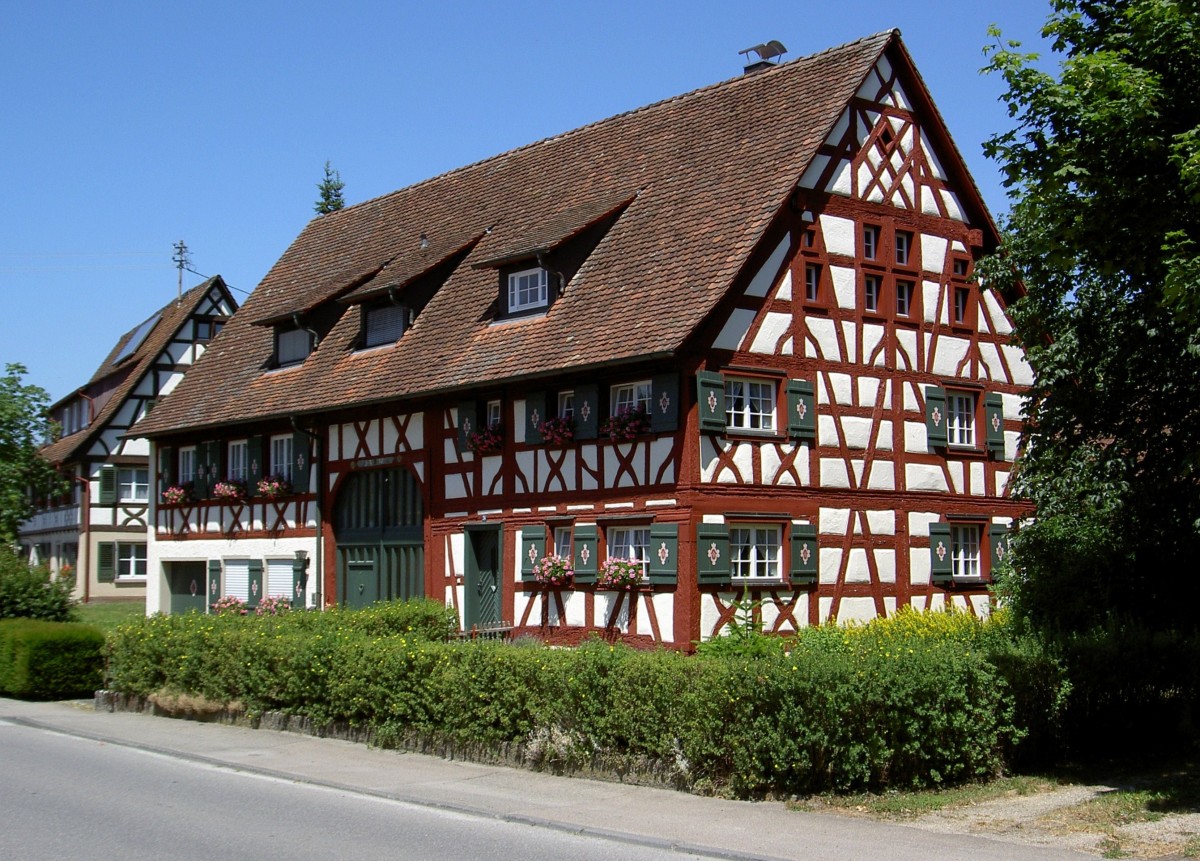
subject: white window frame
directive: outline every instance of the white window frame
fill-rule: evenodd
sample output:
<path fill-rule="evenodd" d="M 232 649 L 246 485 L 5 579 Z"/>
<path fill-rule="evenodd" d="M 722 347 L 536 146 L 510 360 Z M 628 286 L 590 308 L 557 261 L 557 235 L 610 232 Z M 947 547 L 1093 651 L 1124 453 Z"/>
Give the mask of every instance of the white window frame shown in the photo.
<path fill-rule="evenodd" d="M 916 293 L 916 286 L 914 281 L 908 280 L 896 280 L 896 315 L 900 317 L 908 317 L 912 316 L 913 305 Z"/>
<path fill-rule="evenodd" d="M 228 474 L 226 477 L 232 480 L 246 481 L 248 477 L 248 440 L 243 439 L 228 442 L 227 457 Z"/>
<path fill-rule="evenodd" d="M 817 302 L 820 298 L 820 285 L 822 270 L 821 264 L 813 263 L 806 263 L 805 268 L 805 299 L 809 302 Z"/>
<path fill-rule="evenodd" d="M 863 225 L 863 255 L 865 259 L 876 260 L 879 251 L 880 227 L 876 225 Z"/>
<path fill-rule="evenodd" d="M 124 581 L 129 580 L 145 580 L 147 575 L 147 547 L 146 543 L 128 542 L 117 542 L 116 553 L 116 579 Z"/>
<path fill-rule="evenodd" d="M 117 473 L 118 494 L 117 498 L 119 502 L 149 502 L 149 469 L 142 467 L 119 467 Z"/>
<path fill-rule="evenodd" d="M 947 442 L 949 446 L 972 448 L 976 446 L 975 419 L 977 404 L 976 397 L 973 393 L 946 391 L 947 430 Z"/>
<path fill-rule="evenodd" d="M 574 417 L 574 390 L 568 391 L 560 392 L 558 396 L 558 417 L 566 419 L 570 419 Z"/>
<path fill-rule="evenodd" d="M 554 527 L 553 535 L 554 541 L 554 553 L 564 559 L 570 560 L 572 557 L 572 528 L 568 526 Z"/>
<path fill-rule="evenodd" d="M 782 581 L 781 559 L 782 555 L 782 527 L 776 524 L 735 523 L 729 525 L 730 566 L 731 578 L 745 581 Z"/>
<path fill-rule="evenodd" d="M 486 410 L 486 414 L 487 418 L 486 427 L 491 428 L 503 425 L 502 416 L 502 405 L 500 400 L 487 401 Z"/>
<path fill-rule="evenodd" d="M 178 466 L 177 477 L 179 485 L 185 485 L 194 482 L 196 471 L 196 446 L 187 446 L 179 448 L 178 457 Z"/>
<path fill-rule="evenodd" d="M 507 308 L 510 313 L 545 307 L 548 305 L 548 278 L 546 269 L 538 267 L 514 272 L 508 275 L 508 299 Z"/>
<path fill-rule="evenodd" d="M 290 483 L 293 475 L 292 453 L 292 435 L 275 435 L 270 438 L 270 470 L 269 475 L 279 477 Z"/>
<path fill-rule="evenodd" d="M 975 523 L 968 524 L 951 524 L 951 555 L 952 575 L 955 579 L 978 580 L 982 578 L 982 525 Z"/>
<path fill-rule="evenodd" d="M 913 234 L 909 232 L 897 230 L 895 234 L 895 261 L 897 265 L 908 266 L 911 257 Z"/>
<path fill-rule="evenodd" d="M 276 339 L 277 343 L 277 362 L 280 367 L 289 366 L 302 363 L 312 352 L 312 334 L 305 329 L 299 328 L 282 328 L 277 331 Z"/>
<path fill-rule="evenodd" d="M 635 410 L 640 406 L 648 415 L 651 410 L 652 384 L 650 380 L 641 380 L 634 382 L 613 385 L 610 390 L 611 415 L 616 415 L 623 409 Z"/>
<path fill-rule="evenodd" d="M 968 288 L 957 286 L 953 288 L 952 297 L 953 308 L 952 306 L 953 323 L 959 325 L 965 325 L 969 323 L 970 298 L 970 292 Z"/>
<path fill-rule="evenodd" d="M 873 274 L 864 275 L 863 290 L 863 304 L 865 312 L 878 313 L 880 308 L 883 290 L 882 286 L 883 280 L 881 276 Z"/>
<path fill-rule="evenodd" d="M 647 576 L 649 561 L 650 528 L 647 524 L 640 526 L 616 526 L 605 528 L 608 558 L 640 562 L 643 576 Z"/>
<path fill-rule="evenodd" d="M 772 433 L 777 430 L 776 420 L 777 412 L 777 383 L 773 380 L 749 378 L 726 377 L 725 384 L 726 424 L 729 429 L 750 432 Z"/>

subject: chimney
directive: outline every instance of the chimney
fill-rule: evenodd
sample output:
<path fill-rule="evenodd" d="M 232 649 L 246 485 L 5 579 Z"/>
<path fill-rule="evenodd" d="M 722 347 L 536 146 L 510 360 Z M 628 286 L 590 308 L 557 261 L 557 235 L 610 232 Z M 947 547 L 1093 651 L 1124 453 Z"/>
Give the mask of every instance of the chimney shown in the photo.
<path fill-rule="evenodd" d="M 776 65 L 775 58 L 782 56 L 787 50 L 779 40 L 772 40 L 768 42 L 750 47 L 738 52 L 749 60 L 744 68 L 744 74 L 749 75 L 771 68 Z M 750 54 L 756 54 L 758 59 L 751 59 Z"/>

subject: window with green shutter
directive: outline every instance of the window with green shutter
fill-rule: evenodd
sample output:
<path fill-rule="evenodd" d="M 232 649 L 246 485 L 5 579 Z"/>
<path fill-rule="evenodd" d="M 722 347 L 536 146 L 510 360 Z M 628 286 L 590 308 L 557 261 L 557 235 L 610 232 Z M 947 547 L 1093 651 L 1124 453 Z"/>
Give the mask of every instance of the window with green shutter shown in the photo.
<path fill-rule="evenodd" d="M 985 409 L 986 441 L 989 452 L 998 460 L 1004 460 L 1005 448 L 1003 402 L 1002 396 L 997 393 L 988 393 L 985 398 Z"/>
<path fill-rule="evenodd" d="M 100 467 L 99 474 L 99 503 L 103 505 L 111 505 L 117 503 L 117 471 L 114 466 L 107 465 Z"/>
<path fill-rule="evenodd" d="M 951 525 L 947 523 L 931 523 L 929 527 L 930 568 L 932 583 L 950 583 L 953 578 L 953 557 L 951 537 Z"/>
<path fill-rule="evenodd" d="M 806 585 L 816 583 L 819 575 L 819 558 L 816 526 L 812 524 L 792 524 L 790 541 L 791 559 L 789 577 L 792 585 Z"/>
<path fill-rule="evenodd" d="M 222 562 L 218 559 L 212 559 L 208 561 L 208 598 L 207 603 L 210 608 L 214 604 L 222 598 Z"/>
<path fill-rule="evenodd" d="M 309 562 L 308 557 L 298 553 L 294 558 L 292 564 L 292 574 L 291 607 L 295 609 L 303 609 L 306 605 L 306 598 L 307 570 Z"/>
<path fill-rule="evenodd" d="M 813 382 L 804 380 L 788 380 L 787 385 L 787 406 L 788 410 L 787 429 L 789 438 L 816 441 L 816 404 Z"/>
<path fill-rule="evenodd" d="M 656 523 L 650 525 L 648 551 L 649 562 L 647 571 L 648 579 L 651 584 L 676 584 L 678 577 L 678 524 L 660 524 Z"/>
<path fill-rule="evenodd" d="M 264 568 L 262 559 L 251 559 L 248 563 L 248 587 L 247 608 L 256 608 L 263 594 L 264 582 L 263 572 Z"/>
<path fill-rule="evenodd" d="M 546 530 L 544 526 L 533 525 L 523 527 L 521 531 L 521 581 L 526 582 L 534 581 L 533 569 L 534 565 L 547 554 L 546 537 Z"/>
<path fill-rule="evenodd" d="M 672 373 L 653 376 L 652 381 L 652 389 L 650 407 L 651 430 L 656 433 L 674 431 L 678 428 L 679 408 L 679 374 Z"/>
<path fill-rule="evenodd" d="M 527 393 L 525 400 L 524 424 L 525 442 L 532 445 L 541 445 L 544 441 L 541 431 L 541 424 L 549 418 L 546 405 L 547 399 L 545 391 Z"/>
<path fill-rule="evenodd" d="M 1011 550 L 1010 537 L 1010 529 L 1007 525 L 993 523 L 989 527 L 989 539 L 991 564 L 990 573 L 994 576 L 996 571 L 1007 559 Z"/>
<path fill-rule="evenodd" d="M 730 543 L 727 525 L 721 524 L 699 523 L 697 527 L 697 543 L 696 552 L 698 583 L 702 585 L 728 585 L 731 581 Z"/>
<path fill-rule="evenodd" d="M 470 451 L 469 440 L 470 435 L 478 430 L 477 407 L 475 401 L 465 401 L 459 403 L 457 410 L 457 449 L 459 453 L 466 453 Z"/>
<path fill-rule="evenodd" d="M 579 440 L 592 440 L 598 437 L 600 420 L 599 397 L 599 385 L 594 383 L 576 384 L 574 391 L 574 412 L 575 428 L 574 439 Z"/>
<path fill-rule="evenodd" d="M 925 410 L 928 446 L 932 447 L 947 447 L 947 430 L 946 397 L 944 389 L 934 386 L 927 386 L 924 391 L 926 408 Z"/>
<path fill-rule="evenodd" d="M 598 554 L 598 529 L 593 523 L 588 525 L 578 525 L 574 527 L 572 544 L 573 548 L 573 564 L 575 571 L 575 583 L 584 585 L 594 584 L 597 578 L 599 565 Z"/>
<path fill-rule="evenodd" d="M 116 573 L 116 544 L 112 542 L 102 542 L 97 545 L 97 582 L 110 583 L 115 581 Z"/>
<path fill-rule="evenodd" d="M 264 438 L 260 436 L 252 436 L 247 439 L 246 448 L 247 463 L 246 468 L 246 478 L 248 493 L 252 495 L 258 495 L 258 484 L 265 476 L 266 465 L 264 461 L 264 452 L 268 450 L 264 443 Z"/>
<path fill-rule="evenodd" d="M 699 418 L 699 428 L 702 432 L 717 433 L 724 433 L 726 429 L 725 388 L 722 374 L 702 371 L 697 373 L 697 398 Z"/>
<path fill-rule="evenodd" d="M 310 490 L 311 462 L 311 448 L 312 440 L 307 433 L 298 431 L 293 434 L 292 441 L 292 484 L 296 493 L 306 493 Z"/>

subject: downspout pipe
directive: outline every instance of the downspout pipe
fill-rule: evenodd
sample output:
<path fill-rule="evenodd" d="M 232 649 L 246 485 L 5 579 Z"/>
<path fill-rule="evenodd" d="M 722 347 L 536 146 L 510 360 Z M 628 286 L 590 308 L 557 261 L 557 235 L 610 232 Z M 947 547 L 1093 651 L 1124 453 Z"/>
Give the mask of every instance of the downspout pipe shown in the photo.
<path fill-rule="evenodd" d="M 320 342 L 320 336 L 316 330 L 303 325 L 300 312 L 296 312 L 292 314 L 293 322 L 297 329 L 301 329 L 311 334 L 313 338 L 313 349 L 316 349 Z M 293 417 L 293 425 L 295 420 Z"/>
<path fill-rule="evenodd" d="M 316 609 L 324 610 L 323 599 L 324 572 L 323 567 L 323 510 L 322 503 L 326 481 L 325 474 L 322 438 L 308 429 L 301 427 L 297 417 L 293 415 L 289 418 L 293 430 L 305 436 L 314 442 L 314 459 L 316 466 L 315 520 L 316 530 L 316 542 L 312 575 L 314 579 L 314 602 Z"/>

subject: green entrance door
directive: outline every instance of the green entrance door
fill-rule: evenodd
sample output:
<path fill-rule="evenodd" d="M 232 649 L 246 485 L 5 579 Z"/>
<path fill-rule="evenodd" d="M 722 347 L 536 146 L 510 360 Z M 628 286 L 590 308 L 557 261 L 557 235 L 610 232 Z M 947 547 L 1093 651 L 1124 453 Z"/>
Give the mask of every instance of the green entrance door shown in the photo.
<path fill-rule="evenodd" d="M 501 620 L 500 612 L 502 595 L 500 554 L 501 540 L 501 526 L 468 526 L 467 531 L 464 588 L 465 592 L 464 611 L 464 629 L 469 630 L 473 627 L 484 628 L 498 626 Z"/>
<path fill-rule="evenodd" d="M 380 600 L 403 599 L 424 596 L 423 510 L 419 484 L 411 471 L 401 468 L 352 474 L 346 481 L 335 505 L 334 532 L 337 546 L 336 557 L 338 601 L 347 607 L 362 607 Z"/>
<path fill-rule="evenodd" d="M 169 612 L 173 615 L 194 612 L 204 613 L 206 609 L 207 582 L 206 565 L 204 561 L 167 562 L 167 576 L 170 599 Z"/>

